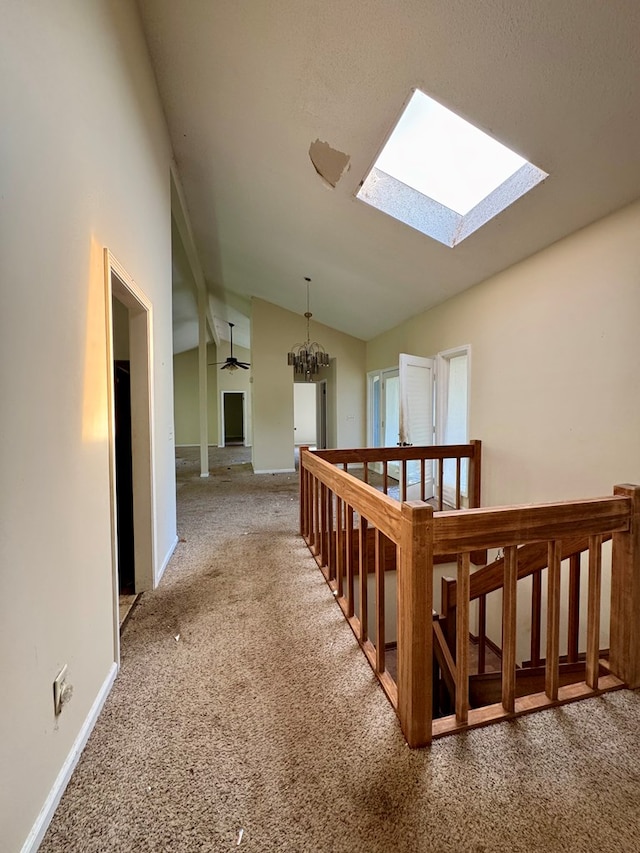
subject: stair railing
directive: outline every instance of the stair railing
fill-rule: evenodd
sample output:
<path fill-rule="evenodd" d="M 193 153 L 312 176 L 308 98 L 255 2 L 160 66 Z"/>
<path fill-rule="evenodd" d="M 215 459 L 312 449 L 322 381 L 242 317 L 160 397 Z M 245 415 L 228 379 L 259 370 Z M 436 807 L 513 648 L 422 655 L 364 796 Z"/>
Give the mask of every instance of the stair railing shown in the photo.
<path fill-rule="evenodd" d="M 303 447 L 300 454 L 300 528 L 399 718 L 409 746 L 425 746 L 434 737 L 612 689 L 623 685 L 640 686 L 640 544 L 640 486 L 616 486 L 614 497 L 532 506 L 434 512 L 434 507 L 422 501 L 398 502 L 343 470 L 353 461 L 375 461 L 363 451 L 334 451 L 312 452 Z M 472 554 L 502 547 L 505 557 L 501 568 L 503 593 L 503 660 L 502 701 L 492 706 L 470 709 L 468 649 Z M 543 542 L 549 564 L 545 693 L 516 698 L 515 689 L 517 604 L 515 591 L 519 572 L 518 546 Z M 565 687 L 559 685 L 559 583 L 563 544 L 574 536 L 588 536 L 590 556 L 588 674 L 585 684 Z M 456 582 L 455 715 L 433 720 L 433 566 L 438 557 L 457 553 L 458 572 Z M 613 536 L 611 627 L 609 674 L 600 676 L 598 654 L 601 548 L 603 537 Z M 385 574 L 392 568 L 397 568 L 397 678 L 389 674 L 385 656 Z M 369 626 L 368 575 L 374 574 L 374 625 Z M 411 453 L 415 448 L 393 449 L 396 459 L 399 449 Z"/>
<path fill-rule="evenodd" d="M 630 595 L 636 585 L 640 596 L 640 552 L 637 528 L 640 487 L 616 486 L 613 497 L 542 505 L 475 510 L 465 513 L 438 513 L 434 518 L 434 552 L 459 550 L 457 579 L 443 584 L 443 626 L 448 648 L 455 649 L 455 714 L 433 721 L 433 737 L 567 702 L 620 687 L 640 685 L 640 632 L 628 641 L 638 620 L 630 603 L 619 593 L 625 583 Z M 469 603 L 500 587 L 502 591 L 502 668 L 500 701 L 484 707 L 469 708 Z M 517 581 L 526 576 L 540 577 L 542 565 L 547 567 L 546 614 L 546 636 L 544 662 L 544 690 L 530 695 L 516 696 L 516 671 Z M 563 559 L 569 559 L 574 572 L 570 621 L 576 622 L 575 604 L 577 555 L 586 548 L 589 555 L 588 609 L 585 681 L 560 685 L 560 568 Z M 610 650 L 609 661 L 600 658 L 600 629 L 602 542 L 613 538 Z M 505 556 L 470 577 L 468 554 L 470 548 L 502 549 Z M 577 627 L 571 624 L 572 640 Z"/>

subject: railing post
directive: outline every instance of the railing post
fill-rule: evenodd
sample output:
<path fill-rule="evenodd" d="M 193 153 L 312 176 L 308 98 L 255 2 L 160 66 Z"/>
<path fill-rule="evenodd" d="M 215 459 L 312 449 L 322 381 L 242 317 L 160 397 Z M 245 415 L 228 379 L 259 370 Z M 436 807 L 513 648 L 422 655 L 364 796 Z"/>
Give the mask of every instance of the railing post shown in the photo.
<path fill-rule="evenodd" d="M 631 502 L 630 529 L 626 532 L 613 533 L 613 542 L 611 578 L 611 610 L 610 655 L 609 659 L 611 671 L 633 689 L 640 687 L 640 486 L 627 484 L 614 486 L 614 495 L 628 497 Z"/>
<path fill-rule="evenodd" d="M 433 507 L 421 502 L 404 502 L 401 509 L 401 523 L 400 556 L 397 577 L 398 713 L 404 735 L 410 747 L 426 746 L 432 740 L 432 655 L 433 633 L 432 621 L 433 585 Z"/>
<path fill-rule="evenodd" d="M 454 579 L 447 577 L 441 577 L 441 614 L 445 619 L 444 635 L 452 655 L 455 654 L 456 644 L 456 596 L 454 591 L 456 582 Z"/>
<path fill-rule="evenodd" d="M 471 440 L 470 444 L 473 448 L 473 456 L 469 459 L 468 482 L 468 508 L 479 508 L 482 506 L 481 489 L 482 447 L 482 442 L 479 440 Z M 471 552 L 471 562 L 475 565 L 482 565 L 486 563 L 487 559 L 487 550 Z"/>
<path fill-rule="evenodd" d="M 308 478 L 308 474 L 304 466 L 304 453 L 309 451 L 309 446 L 301 446 L 299 449 L 299 479 L 300 491 L 299 495 L 300 501 L 299 517 L 300 529 L 300 535 L 303 536 L 307 535 L 308 531 L 307 502 Z"/>
<path fill-rule="evenodd" d="M 482 442 L 479 440 L 471 440 L 470 443 L 474 449 L 474 453 L 469 462 L 468 483 L 468 500 L 469 508 L 479 508 L 481 505 L 481 458 Z"/>

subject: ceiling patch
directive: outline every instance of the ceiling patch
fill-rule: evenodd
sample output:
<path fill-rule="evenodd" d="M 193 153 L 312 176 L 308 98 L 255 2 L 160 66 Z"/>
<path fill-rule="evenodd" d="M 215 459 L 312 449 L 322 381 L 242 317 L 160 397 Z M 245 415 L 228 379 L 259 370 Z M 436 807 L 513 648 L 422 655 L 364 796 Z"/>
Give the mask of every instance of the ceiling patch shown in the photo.
<path fill-rule="evenodd" d="M 312 163 L 316 171 L 325 182 L 334 189 L 342 175 L 349 169 L 350 156 L 333 148 L 326 142 L 317 139 L 310 144 L 309 155 Z"/>

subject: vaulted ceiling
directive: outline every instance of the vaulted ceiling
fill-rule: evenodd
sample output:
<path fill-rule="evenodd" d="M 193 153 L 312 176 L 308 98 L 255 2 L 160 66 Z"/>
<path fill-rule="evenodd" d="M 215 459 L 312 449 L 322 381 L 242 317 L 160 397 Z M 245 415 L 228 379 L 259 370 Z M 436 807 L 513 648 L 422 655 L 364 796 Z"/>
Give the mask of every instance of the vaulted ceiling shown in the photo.
<path fill-rule="evenodd" d="M 640 196 L 640 3 L 634 0 L 611 3 L 576 0 L 265 0 L 138 0 L 200 260 L 219 323 L 241 315 L 249 297 L 256 296 L 298 313 L 305 310 L 304 275 L 312 278 L 312 310 L 316 320 L 366 340 L 498 272 Z M 549 178 L 452 250 L 355 199 L 355 195 L 413 88 L 418 87 L 548 172 Z M 331 189 L 314 168 L 308 151 L 316 139 L 349 156 L 349 169 Z"/>

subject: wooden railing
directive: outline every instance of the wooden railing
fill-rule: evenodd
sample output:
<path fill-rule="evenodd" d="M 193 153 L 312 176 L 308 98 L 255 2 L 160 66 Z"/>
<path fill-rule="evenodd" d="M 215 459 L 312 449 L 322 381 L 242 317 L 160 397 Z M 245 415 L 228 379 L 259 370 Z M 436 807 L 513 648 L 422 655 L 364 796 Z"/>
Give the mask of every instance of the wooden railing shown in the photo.
<path fill-rule="evenodd" d="M 548 548 L 546 542 L 535 542 L 518 547 L 518 581 L 532 576 L 529 629 L 530 641 L 530 658 L 522 666 L 537 667 L 543 663 L 541 644 L 542 635 L 543 571 L 548 567 Z M 588 536 L 573 536 L 562 540 L 561 549 L 561 562 L 569 560 L 566 654 L 564 658 L 567 663 L 576 663 L 584 657 L 579 650 L 582 571 L 581 556 L 589 551 L 590 541 Z M 500 556 L 471 576 L 469 597 L 471 602 L 478 600 L 477 623 L 477 674 L 485 673 L 487 648 L 500 656 L 501 648 L 499 644 L 489 639 L 487 632 L 487 596 L 503 587 L 505 555 Z M 444 576 L 441 581 L 441 619 L 443 633 L 450 648 L 455 648 L 456 604 L 456 579 Z M 602 543 L 612 540 L 611 534 L 602 535 Z M 518 618 L 524 622 L 526 614 Z"/>
<path fill-rule="evenodd" d="M 399 482 L 399 500 L 406 501 L 408 497 L 408 470 L 411 463 L 418 465 L 417 479 L 412 496 L 423 501 L 433 499 L 438 510 L 462 508 L 463 504 L 468 508 L 481 507 L 481 441 L 473 440 L 469 444 L 419 447 L 415 446 L 314 451 L 314 455 L 342 468 L 346 472 L 351 468 L 361 469 L 363 482 L 367 483 L 377 475 L 376 467 L 380 467 L 381 489 L 384 494 L 388 494 L 391 482 Z M 448 460 L 455 466 L 454 481 L 450 489 L 445 488 L 445 464 Z M 463 460 L 469 460 L 466 481 L 462 473 Z M 398 477 L 390 476 L 390 466 L 398 467 Z M 451 501 L 447 502 L 444 495 L 450 490 Z M 309 450 L 305 446 L 300 450 Z"/>
<path fill-rule="evenodd" d="M 434 551 L 459 549 L 457 580 L 443 599 L 443 608 L 455 611 L 455 655 L 453 667 L 455 714 L 433 721 L 433 736 L 444 734 L 472 725 L 476 726 L 600 693 L 639 680 L 634 659 L 616 627 L 624 623 L 628 632 L 627 614 L 620 612 L 621 602 L 612 598 L 609 661 L 600 657 L 600 630 L 602 543 L 605 538 L 613 538 L 612 585 L 618 587 L 622 578 L 633 575 L 633 564 L 638 574 L 640 552 L 630 546 L 639 491 L 636 487 L 616 487 L 614 497 L 532 506 L 488 509 L 466 513 L 443 513 L 434 518 Z M 469 708 L 469 603 L 496 588 L 502 588 L 502 648 L 500 701 L 484 707 Z M 560 624 L 560 569 L 563 558 L 575 555 L 584 549 L 585 536 L 589 557 L 588 616 L 584 680 L 571 679 L 572 683 L 561 685 Z M 546 614 L 546 639 L 542 690 L 516 695 L 517 578 L 540 573 L 540 561 L 547 566 Z M 505 556 L 487 571 L 480 570 L 473 590 L 469 570 L 468 550 L 482 546 L 502 549 Z M 494 576 L 498 567 L 502 575 L 499 584 Z M 450 649 L 450 631 L 445 643 Z M 452 593 L 456 599 L 454 608 L 451 601 Z"/>
<path fill-rule="evenodd" d="M 440 511 L 424 501 L 397 501 L 345 470 L 349 464 L 384 462 L 379 449 L 312 452 L 302 447 L 300 455 L 300 529 L 397 714 L 409 746 L 425 746 L 435 737 L 627 685 L 640 687 L 640 486 L 618 486 L 613 497 L 533 506 Z M 498 548 L 505 552 L 502 566 L 503 614 L 501 701 L 483 708 L 469 708 L 469 622 L 472 554 Z M 516 587 L 522 548 L 533 543 L 543 543 L 548 567 L 547 618 L 544 692 L 516 698 Z M 567 688 L 559 684 L 560 566 L 567 543 L 574 537 L 589 537 L 589 605 L 586 679 Z M 455 651 L 450 650 L 433 610 L 433 566 L 439 556 L 457 554 Z M 613 537 L 610 653 L 608 661 L 599 660 L 599 632 L 601 549 L 603 538 Z M 455 713 L 434 720 L 433 653 L 451 676 Z M 470 477 L 474 466 L 472 445 L 441 448 L 393 448 L 389 459 L 423 459 L 469 458 Z M 386 601 L 391 568 L 397 570 L 396 612 L 397 649 L 390 650 L 386 641 Z M 394 679 L 387 661 L 392 650 L 396 659 Z M 369 620 L 369 595 L 373 595 L 373 621 Z"/>

